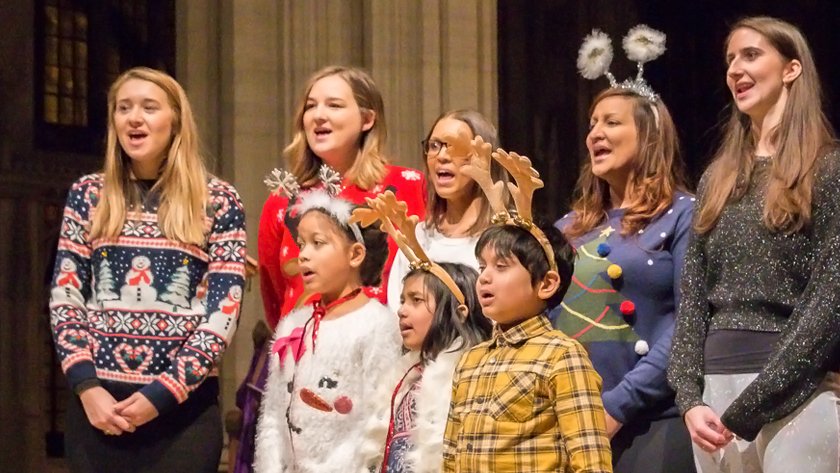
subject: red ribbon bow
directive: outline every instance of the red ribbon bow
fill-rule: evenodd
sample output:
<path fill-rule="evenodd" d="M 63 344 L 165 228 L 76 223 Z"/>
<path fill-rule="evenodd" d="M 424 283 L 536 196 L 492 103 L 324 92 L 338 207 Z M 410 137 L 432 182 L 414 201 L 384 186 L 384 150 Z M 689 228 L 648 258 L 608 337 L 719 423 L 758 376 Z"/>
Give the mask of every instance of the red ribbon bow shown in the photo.
<path fill-rule="evenodd" d="M 361 292 L 361 288 L 356 288 L 348 294 L 324 306 L 322 301 L 320 298 L 314 301 L 313 302 L 313 317 L 314 323 L 312 335 L 312 340 L 313 350 L 314 352 L 318 332 L 321 320 L 325 316 L 327 311 L 348 301 L 353 299 Z"/>
<path fill-rule="evenodd" d="M 287 348 L 290 349 L 295 362 L 296 364 L 301 358 L 305 351 L 305 345 L 302 341 L 304 333 L 304 327 L 297 327 L 288 336 L 279 338 L 276 340 L 272 346 L 272 353 L 277 353 L 281 368 L 283 365 L 285 356 L 288 351 Z"/>

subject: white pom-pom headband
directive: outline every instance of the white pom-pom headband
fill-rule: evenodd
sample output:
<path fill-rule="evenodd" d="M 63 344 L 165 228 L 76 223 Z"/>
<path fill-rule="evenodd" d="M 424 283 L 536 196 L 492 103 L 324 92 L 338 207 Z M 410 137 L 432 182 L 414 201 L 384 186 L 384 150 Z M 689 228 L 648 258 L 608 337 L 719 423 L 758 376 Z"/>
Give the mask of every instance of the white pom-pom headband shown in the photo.
<path fill-rule="evenodd" d="M 324 187 L 303 191 L 294 176 L 288 171 L 275 169 L 263 180 L 272 193 L 277 194 L 281 192 L 291 199 L 298 197 L 298 202 L 293 208 L 301 215 L 311 210 L 316 209 L 326 212 L 342 225 L 347 226 L 358 243 L 364 245 L 364 240 L 360 229 L 358 225 L 349 221 L 353 210 L 353 204 L 343 199 L 336 197 L 342 189 L 340 173 L 323 164 L 319 170 L 319 179 Z"/>
<path fill-rule="evenodd" d="M 628 58 L 636 62 L 638 71 L 636 77 L 619 83 L 608 70 L 613 58 L 613 51 L 610 37 L 596 28 L 585 39 L 579 51 L 577 66 L 580 73 L 584 78 L 592 80 L 605 75 L 610 83 L 611 87 L 628 90 L 655 103 L 660 99 L 643 77 L 644 64 L 657 58 L 664 53 L 666 37 L 664 33 L 653 29 L 645 25 L 637 25 L 631 29 L 623 39 L 622 44 Z M 655 107 L 651 107 L 654 112 L 658 127 L 659 117 Z"/>

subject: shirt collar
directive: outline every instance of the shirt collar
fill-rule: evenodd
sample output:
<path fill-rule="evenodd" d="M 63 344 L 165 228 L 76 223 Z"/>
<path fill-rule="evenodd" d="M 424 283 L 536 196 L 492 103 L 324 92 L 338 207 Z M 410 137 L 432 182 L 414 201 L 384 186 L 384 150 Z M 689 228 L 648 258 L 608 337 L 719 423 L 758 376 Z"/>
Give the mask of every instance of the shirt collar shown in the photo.
<path fill-rule="evenodd" d="M 544 314 L 540 314 L 532 317 L 505 331 L 500 328 L 498 324 L 494 326 L 492 338 L 491 347 L 496 346 L 517 345 L 531 338 L 544 334 L 552 329 L 548 319 Z"/>

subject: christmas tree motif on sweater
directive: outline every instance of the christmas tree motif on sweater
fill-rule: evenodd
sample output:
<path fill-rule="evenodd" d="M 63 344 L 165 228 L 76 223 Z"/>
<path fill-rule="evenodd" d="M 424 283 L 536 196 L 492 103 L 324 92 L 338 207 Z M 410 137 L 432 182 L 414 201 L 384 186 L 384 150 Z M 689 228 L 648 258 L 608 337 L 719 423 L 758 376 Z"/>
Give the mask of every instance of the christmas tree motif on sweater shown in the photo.
<path fill-rule="evenodd" d="M 634 343 L 641 342 L 631 327 L 635 312 L 633 303 L 622 296 L 619 291 L 623 277 L 621 268 L 609 260 L 610 247 L 606 240 L 615 230 L 611 227 L 607 227 L 593 240 L 577 248 L 578 257 L 572 282 L 561 305 L 562 310 L 553 321 L 554 326 L 569 336 L 585 344 L 591 342 L 612 341 Z"/>
<path fill-rule="evenodd" d="M 79 293 L 82 285 L 77 272 L 77 265 L 71 258 L 63 258 L 60 265 L 59 273 L 57 277 L 55 286 L 52 290 L 52 297 L 57 300 L 61 300 L 66 301 L 71 299 L 73 292 Z"/>
<path fill-rule="evenodd" d="M 125 279 L 126 284 L 121 289 L 121 300 L 124 302 L 141 304 L 146 307 L 152 306 L 155 302 L 157 298 L 157 291 L 152 285 L 154 278 L 152 273 L 151 262 L 149 258 L 145 256 L 135 256 L 131 262 L 131 268 L 127 273 Z"/>
<path fill-rule="evenodd" d="M 111 269 L 109 261 L 104 258 L 108 255 L 104 250 L 102 254 L 103 258 L 100 265 L 96 280 L 96 290 L 95 292 L 97 301 L 110 301 L 119 299 L 119 295 L 114 292 L 115 284 L 113 273 Z"/>
<path fill-rule="evenodd" d="M 167 286 L 165 292 L 160 296 L 160 300 L 171 304 L 177 307 L 173 309 L 177 312 L 177 308 L 190 308 L 191 304 L 188 298 L 190 291 L 189 259 L 184 258 L 183 263 L 173 274 L 170 282 Z"/>
<path fill-rule="evenodd" d="M 236 326 L 236 319 L 241 302 L 242 294 L 242 287 L 235 285 L 230 288 L 226 297 L 220 302 L 218 310 L 210 314 L 208 322 L 208 329 L 229 343 Z"/>

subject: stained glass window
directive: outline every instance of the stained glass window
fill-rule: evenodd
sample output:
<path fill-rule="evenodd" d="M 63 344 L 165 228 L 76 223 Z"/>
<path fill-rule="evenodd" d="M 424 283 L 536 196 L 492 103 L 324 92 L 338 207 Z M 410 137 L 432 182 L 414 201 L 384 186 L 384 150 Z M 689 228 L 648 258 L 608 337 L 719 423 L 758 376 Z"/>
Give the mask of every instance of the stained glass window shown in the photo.
<path fill-rule="evenodd" d="M 93 2 L 85 0 L 41 0 L 36 3 L 37 33 L 36 50 L 36 140 L 39 148 L 66 151 L 100 153 L 107 123 L 106 98 L 108 87 L 119 74 L 132 67 L 142 65 L 164 70 L 174 75 L 175 32 L 174 27 L 174 0 L 112 0 Z"/>
<path fill-rule="evenodd" d="M 88 122 L 88 110 L 87 106 L 89 65 L 88 60 L 88 14 L 84 9 L 67 0 L 46 0 L 44 7 L 44 23 L 43 92 L 43 118 L 46 123 L 63 125 L 86 126 Z"/>

